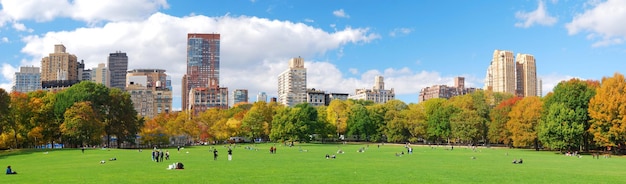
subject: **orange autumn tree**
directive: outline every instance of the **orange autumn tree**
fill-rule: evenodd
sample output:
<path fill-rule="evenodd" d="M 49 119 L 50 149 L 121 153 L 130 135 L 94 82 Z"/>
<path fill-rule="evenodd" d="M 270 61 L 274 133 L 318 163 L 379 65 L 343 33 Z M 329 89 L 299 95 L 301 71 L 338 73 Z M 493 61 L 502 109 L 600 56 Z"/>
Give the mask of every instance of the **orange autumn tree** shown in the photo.
<path fill-rule="evenodd" d="M 539 119 L 541 118 L 542 110 L 542 102 L 540 98 L 535 96 L 530 97 L 526 97 L 515 104 L 509 113 L 510 118 L 507 123 L 506 126 L 511 135 L 511 139 L 514 147 L 525 147 L 530 146 L 534 144 L 535 149 L 538 150 L 538 134 L 537 130 Z"/>
<path fill-rule="evenodd" d="M 604 77 L 602 80 L 601 85 L 596 91 L 596 95 L 592 97 L 589 103 L 589 115 L 591 119 L 591 124 L 589 131 L 594 137 L 596 144 L 600 146 L 605 146 L 609 148 L 626 141 L 626 102 L 626 80 L 623 74 L 615 73 L 613 77 Z"/>

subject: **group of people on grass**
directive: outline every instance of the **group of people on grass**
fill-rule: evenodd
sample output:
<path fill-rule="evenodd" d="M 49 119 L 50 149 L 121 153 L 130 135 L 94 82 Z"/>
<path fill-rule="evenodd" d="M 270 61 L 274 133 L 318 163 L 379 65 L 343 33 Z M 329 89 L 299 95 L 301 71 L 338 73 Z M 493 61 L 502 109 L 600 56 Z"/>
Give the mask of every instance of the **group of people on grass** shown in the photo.
<path fill-rule="evenodd" d="M 164 156 L 165 158 L 165 160 L 169 160 L 169 152 L 167 149 L 164 153 L 162 150 L 157 150 L 156 147 L 155 147 L 152 152 L 152 161 L 161 162 L 163 162 Z"/>

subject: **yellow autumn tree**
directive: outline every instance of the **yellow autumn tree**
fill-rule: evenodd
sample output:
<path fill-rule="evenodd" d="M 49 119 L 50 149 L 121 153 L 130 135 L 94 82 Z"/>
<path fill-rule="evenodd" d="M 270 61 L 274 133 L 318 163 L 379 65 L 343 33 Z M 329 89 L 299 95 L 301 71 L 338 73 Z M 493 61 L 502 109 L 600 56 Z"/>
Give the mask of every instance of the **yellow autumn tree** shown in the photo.
<path fill-rule="evenodd" d="M 600 146 L 612 147 L 619 143 L 626 141 L 626 102 L 626 80 L 623 74 L 615 73 L 613 77 L 604 77 L 602 80 L 601 85 L 596 91 L 596 95 L 592 97 L 589 103 L 589 114 L 591 123 L 589 131 L 594 137 L 596 144 Z"/>
<path fill-rule="evenodd" d="M 538 131 L 537 133 L 539 119 L 541 118 L 542 108 L 542 100 L 538 97 L 535 96 L 531 97 L 526 97 L 521 100 L 515 104 L 509 113 L 509 118 L 511 118 L 507 121 L 506 128 L 510 133 L 512 142 L 514 147 L 525 147 L 530 146 L 534 144 L 535 149 L 538 149 Z"/>
<path fill-rule="evenodd" d="M 336 131 L 337 135 L 341 135 L 346 133 L 347 129 L 347 124 L 349 113 L 349 105 L 345 102 L 347 101 L 337 100 L 332 100 L 326 110 L 327 115 L 326 116 L 328 122 L 332 124 Z"/>

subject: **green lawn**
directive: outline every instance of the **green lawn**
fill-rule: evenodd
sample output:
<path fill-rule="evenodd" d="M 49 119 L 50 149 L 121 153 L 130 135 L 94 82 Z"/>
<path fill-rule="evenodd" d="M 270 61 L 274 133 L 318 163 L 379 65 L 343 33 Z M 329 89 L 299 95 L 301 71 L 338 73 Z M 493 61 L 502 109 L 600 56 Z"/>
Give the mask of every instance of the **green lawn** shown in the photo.
<path fill-rule="evenodd" d="M 278 144 L 277 154 L 269 154 L 269 147 L 275 144 L 260 144 L 255 146 L 259 151 L 245 149 L 248 145 L 242 144 L 233 149 L 233 161 L 228 161 L 226 156 L 227 148 L 222 145 L 215 146 L 219 152 L 219 159 L 215 162 L 209 146 L 188 147 L 178 152 L 173 148 L 167 148 L 171 155 L 171 160 L 158 163 L 151 161 L 151 150 L 136 150 L 114 149 L 109 150 L 95 149 L 87 149 L 83 155 L 79 149 L 37 150 L 15 150 L 0 152 L 0 165 L 4 168 L 9 165 L 20 174 L 0 176 L 0 183 L 161 183 L 226 183 L 230 184 L 249 183 L 416 183 L 613 183 L 626 181 L 626 159 L 621 157 L 593 159 L 588 154 L 581 158 L 565 156 L 551 152 L 501 148 L 479 148 L 475 150 L 457 146 L 452 150 L 443 147 L 413 146 L 415 152 L 409 155 L 403 145 L 383 145 L 378 148 L 377 144 L 297 144 L 293 147 L 288 147 Z M 182 162 L 185 166 L 185 170 L 167 170 L 167 165 L 175 162 Z M 523 158 L 524 164 L 512 164 L 512 159 Z M 324 159 L 325 154 L 337 154 L 336 159 Z M 365 146 L 367 151 L 360 153 L 356 151 Z M 402 151 L 406 152 L 402 157 L 394 156 Z M 340 149 L 346 152 L 340 155 L 335 152 Z M 115 156 L 118 161 L 107 161 Z M 100 160 L 106 160 L 106 164 L 99 164 Z"/>

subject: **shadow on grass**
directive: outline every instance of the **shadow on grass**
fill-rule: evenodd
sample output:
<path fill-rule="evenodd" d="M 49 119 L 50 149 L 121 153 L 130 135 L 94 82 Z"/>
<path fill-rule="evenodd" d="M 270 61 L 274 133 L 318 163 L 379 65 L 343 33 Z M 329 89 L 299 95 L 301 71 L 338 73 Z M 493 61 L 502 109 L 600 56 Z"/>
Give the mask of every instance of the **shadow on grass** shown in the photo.
<path fill-rule="evenodd" d="M 5 150 L 0 150 L 0 159 L 4 159 L 11 156 L 22 155 L 36 154 L 43 153 L 53 150 L 53 149 L 9 149 Z M 54 149 L 56 151 L 59 150 L 67 150 L 65 149 Z"/>

